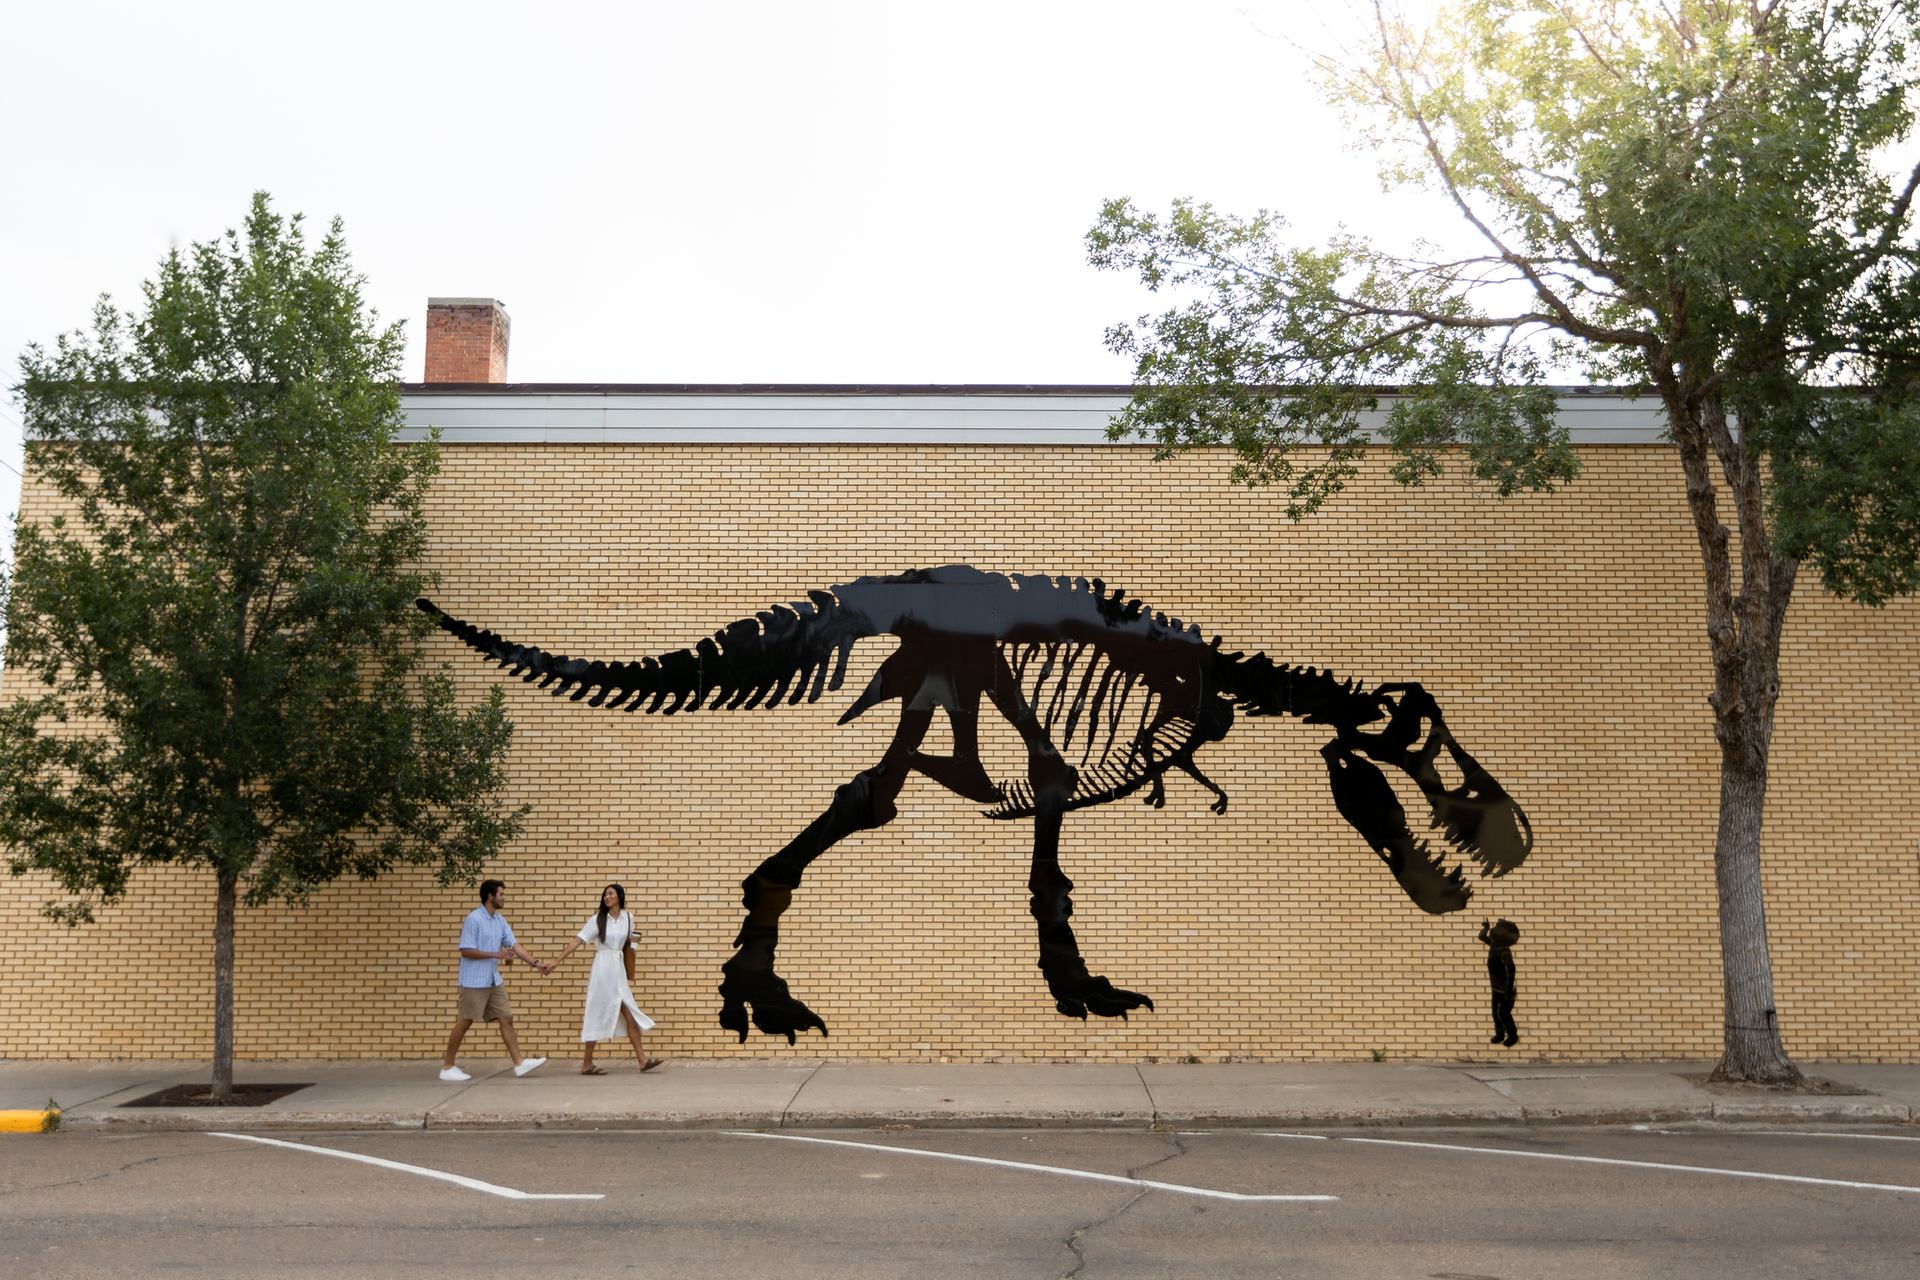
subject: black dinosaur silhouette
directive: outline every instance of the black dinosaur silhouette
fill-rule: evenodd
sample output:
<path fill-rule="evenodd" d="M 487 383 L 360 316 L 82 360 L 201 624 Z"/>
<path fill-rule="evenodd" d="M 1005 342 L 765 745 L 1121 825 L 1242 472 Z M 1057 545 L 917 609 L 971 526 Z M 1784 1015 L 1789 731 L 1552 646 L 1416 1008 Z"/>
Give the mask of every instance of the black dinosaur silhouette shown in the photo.
<path fill-rule="evenodd" d="M 1453 740 L 1433 699 L 1416 683 L 1364 687 L 1325 672 L 1219 650 L 1221 643 L 1095 579 L 993 574 L 955 565 L 857 580 L 732 624 L 692 647 L 636 662 L 589 662 L 518 644 L 417 601 L 441 627 L 514 675 L 591 706 L 664 713 L 788 706 L 839 688 L 854 644 L 885 633 L 900 641 L 840 720 L 841 724 L 890 699 L 902 703 L 897 729 L 880 762 L 837 788 L 829 808 L 742 882 L 746 919 L 723 970 L 721 1025 L 745 1039 L 749 1024 L 793 1042 L 798 1031 L 827 1027 L 774 970 L 778 923 L 808 864 L 840 839 L 890 822 L 905 778 L 916 772 L 983 806 L 988 817 L 1035 819 L 1029 906 L 1038 926 L 1039 962 L 1059 1013 L 1121 1017 L 1153 1001 L 1087 971 L 1070 924 L 1072 883 L 1059 868 L 1058 849 L 1063 814 L 1148 788 L 1147 804 L 1164 805 L 1164 774 L 1177 768 L 1214 793 L 1213 811 L 1224 814 L 1228 798 L 1194 763 L 1198 749 L 1227 735 L 1237 710 L 1251 716 L 1290 715 L 1334 729 L 1322 750 L 1336 807 L 1387 866 L 1412 901 L 1431 914 L 1460 910 L 1471 896 L 1461 868 L 1412 832 L 1394 790 L 1374 762 L 1400 769 L 1423 793 L 1443 842 L 1497 877 L 1519 866 L 1533 839 L 1525 815 L 1493 778 Z M 1026 747 L 1026 778 L 996 784 L 979 758 L 978 715 L 982 696 L 1018 731 Z M 950 720 L 953 754 L 935 758 L 917 750 L 939 708 Z M 1443 750 L 1460 776 L 1450 787 L 1437 766 Z"/>

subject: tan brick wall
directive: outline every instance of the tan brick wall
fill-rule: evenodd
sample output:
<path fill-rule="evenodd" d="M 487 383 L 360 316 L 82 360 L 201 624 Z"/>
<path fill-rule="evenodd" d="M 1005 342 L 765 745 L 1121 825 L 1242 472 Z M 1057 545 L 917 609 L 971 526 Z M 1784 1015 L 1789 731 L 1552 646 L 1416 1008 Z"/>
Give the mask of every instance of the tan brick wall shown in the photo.
<path fill-rule="evenodd" d="M 1528 808 L 1538 841 L 1532 861 L 1452 917 L 1422 915 L 1334 811 L 1317 751 L 1325 732 L 1290 721 L 1242 721 L 1201 760 L 1233 798 L 1224 818 L 1183 778 L 1157 814 L 1131 799 L 1068 815 L 1062 861 L 1077 885 L 1075 925 L 1092 969 L 1155 998 L 1157 1012 L 1087 1026 L 1054 1015 L 1037 969 L 1024 888 L 1030 825 L 988 822 L 968 803 L 915 779 L 893 824 L 852 838 L 814 864 L 784 921 L 780 968 L 833 1029 L 798 1052 L 903 1060 L 1452 1057 L 1486 1052 L 1486 977 L 1475 930 L 1483 912 L 1517 920 L 1522 1051 L 1559 1058 L 1708 1058 L 1718 1053 L 1720 1005 L 1712 862 L 1717 777 L 1696 559 L 1673 453 L 1658 447 L 1584 447 L 1585 475 L 1564 494 L 1500 501 L 1464 481 L 1402 491 L 1377 468 L 1310 522 L 1289 526 L 1273 498 L 1228 487 L 1218 456 L 1154 464 L 1144 450 L 1079 447 L 449 445 L 431 512 L 444 607 L 507 635 L 571 654 L 623 659 L 681 646 L 749 612 L 858 575 L 957 561 L 1000 570 L 1098 575 L 1242 648 L 1378 680 L 1418 679 L 1436 694 L 1456 734 Z M 649 1047 L 678 1057 L 792 1054 L 761 1036 L 738 1048 L 715 1024 L 715 984 L 739 921 L 738 880 L 823 808 L 835 785 L 877 760 L 891 725 L 885 708 L 846 728 L 832 723 L 888 646 L 857 649 L 845 692 L 812 706 L 667 718 L 594 711 L 511 685 L 514 797 L 536 807 L 527 834 L 494 868 L 509 884 L 509 918 L 532 951 L 551 954 L 582 923 L 607 879 L 623 881 L 646 938 L 636 989 L 660 1026 Z M 1920 1058 L 1920 798 L 1906 746 L 1920 720 L 1920 603 L 1872 611 L 1832 601 L 1806 577 L 1789 624 L 1765 859 L 1778 1001 L 1790 1051 L 1808 1058 Z M 310 908 L 245 911 L 239 935 L 237 1051 L 249 1058 L 437 1054 L 453 1012 L 456 931 L 473 895 L 411 874 L 326 888 Z M 150 872 L 98 926 L 70 932 L 37 919 L 44 883 L 0 880 L 0 1056 L 203 1056 L 209 1041 L 211 891 L 205 878 Z M 554 978 L 510 974 L 523 1042 L 534 1052 L 573 1052 L 587 966 L 580 954 Z M 490 671 L 448 639 L 441 650 L 475 698 Z M 1003 777 L 1017 769 L 1009 732 L 989 745 Z M 25 517 L 49 513 L 47 494 L 29 489 Z M 497 1053 L 497 1038 L 476 1029 L 470 1052 Z"/>

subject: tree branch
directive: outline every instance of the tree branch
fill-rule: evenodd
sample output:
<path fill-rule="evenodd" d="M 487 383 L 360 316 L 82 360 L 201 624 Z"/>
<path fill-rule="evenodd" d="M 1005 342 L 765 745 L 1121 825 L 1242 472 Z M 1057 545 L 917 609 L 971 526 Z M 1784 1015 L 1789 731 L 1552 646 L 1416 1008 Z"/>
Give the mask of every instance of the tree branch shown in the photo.
<path fill-rule="evenodd" d="M 1559 318 L 1556 327 L 1575 336 L 1595 341 L 1636 346 L 1651 352 L 1658 343 L 1651 335 L 1634 331 L 1609 329 L 1581 320 L 1555 291 L 1549 288 L 1525 258 L 1510 248 L 1474 210 L 1464 196 L 1423 111 L 1416 105 L 1414 93 L 1385 22 L 1384 12 L 1379 0 L 1375 0 L 1376 19 L 1382 52 L 1396 77 L 1406 113 L 1421 135 L 1428 158 L 1453 204 L 1496 252 L 1525 277 L 1543 303 Z"/>

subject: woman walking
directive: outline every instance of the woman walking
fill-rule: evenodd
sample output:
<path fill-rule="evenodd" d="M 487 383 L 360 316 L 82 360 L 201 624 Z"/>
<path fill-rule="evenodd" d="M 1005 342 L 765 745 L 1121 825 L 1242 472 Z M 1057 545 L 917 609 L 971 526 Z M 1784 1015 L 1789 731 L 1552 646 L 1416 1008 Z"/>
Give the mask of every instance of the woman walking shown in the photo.
<path fill-rule="evenodd" d="M 596 1042 L 616 1036 L 623 1022 L 643 1072 L 661 1066 L 663 1059 L 646 1057 L 640 1033 L 653 1028 L 655 1022 L 637 1007 L 629 983 L 629 965 L 635 939 L 631 917 L 626 911 L 624 887 L 616 883 L 604 888 L 597 913 L 582 926 L 575 940 L 543 967 L 548 973 L 582 944 L 592 944 L 594 955 L 587 988 L 581 1038 L 584 1045 L 581 1075 L 605 1075 L 605 1069 L 594 1064 Z"/>

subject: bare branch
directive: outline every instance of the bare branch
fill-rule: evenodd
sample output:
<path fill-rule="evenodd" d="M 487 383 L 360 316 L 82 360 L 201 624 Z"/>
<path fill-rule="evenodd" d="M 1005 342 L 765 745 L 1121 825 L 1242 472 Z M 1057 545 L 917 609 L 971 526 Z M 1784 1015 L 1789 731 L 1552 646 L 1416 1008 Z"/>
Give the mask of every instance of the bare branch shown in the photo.
<path fill-rule="evenodd" d="M 1651 351 L 1659 342 L 1653 335 L 1633 330 L 1611 329 L 1582 320 L 1540 276 L 1523 256 L 1509 248 L 1468 203 L 1423 111 L 1416 104 L 1412 88 L 1378 3 L 1375 4 L 1380 48 L 1395 76 L 1405 109 L 1423 139 L 1427 155 L 1453 204 L 1496 252 L 1524 275 L 1536 294 L 1555 316 L 1555 326 L 1570 334 L 1595 341 L 1635 346 Z"/>
<path fill-rule="evenodd" d="M 1611 76 L 1617 80 L 1624 80 L 1625 76 L 1605 55 L 1593 42 L 1578 19 L 1563 6 L 1555 4 L 1553 10 L 1576 36 L 1590 57 Z"/>
<path fill-rule="evenodd" d="M 1538 325 L 1566 332 L 1559 317 L 1546 313 L 1527 313 L 1497 317 L 1485 317 L 1438 312 L 1412 307 L 1379 305 L 1365 302 L 1346 295 L 1334 295 L 1340 305 L 1358 313 L 1385 318 L 1419 319 L 1429 325 L 1446 329 L 1489 330 Z"/>
<path fill-rule="evenodd" d="M 1868 270 L 1887 258 L 1894 251 L 1894 241 L 1904 225 L 1917 189 L 1920 189 L 1920 162 L 1909 174 L 1905 185 L 1891 207 L 1879 238 L 1872 248 L 1864 252 L 1859 269 L 1848 277 L 1849 283 L 1856 280 Z"/>

